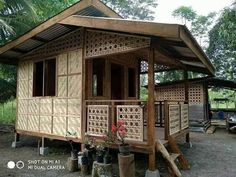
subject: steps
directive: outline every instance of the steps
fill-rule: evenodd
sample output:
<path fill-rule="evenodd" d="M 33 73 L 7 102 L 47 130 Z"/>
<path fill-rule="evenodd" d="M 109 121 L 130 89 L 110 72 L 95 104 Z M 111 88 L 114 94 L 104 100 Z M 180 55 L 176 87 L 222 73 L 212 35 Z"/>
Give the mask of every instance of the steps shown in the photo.
<path fill-rule="evenodd" d="M 156 150 L 157 152 L 161 152 L 162 156 L 166 159 L 167 164 L 172 174 L 177 177 L 181 177 L 181 173 L 179 169 L 176 164 L 176 160 L 178 160 L 179 164 L 181 165 L 182 169 L 189 169 L 190 167 L 190 166 L 187 160 L 182 153 L 179 148 L 174 138 L 170 137 L 168 143 L 170 147 L 171 153 L 169 152 L 168 151 L 161 141 L 159 140 L 156 141 Z"/>

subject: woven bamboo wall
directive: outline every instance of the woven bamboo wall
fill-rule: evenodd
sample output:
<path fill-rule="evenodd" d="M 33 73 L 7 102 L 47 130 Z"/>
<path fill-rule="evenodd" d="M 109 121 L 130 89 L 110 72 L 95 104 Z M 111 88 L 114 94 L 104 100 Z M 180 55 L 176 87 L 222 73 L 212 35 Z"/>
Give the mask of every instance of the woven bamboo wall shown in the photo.
<path fill-rule="evenodd" d="M 185 89 L 184 84 L 177 84 L 173 85 L 165 86 L 157 88 L 156 93 L 156 99 L 159 100 L 175 100 L 184 101 L 185 99 Z M 204 102 L 203 84 L 191 84 L 189 87 L 189 104 L 203 104 Z"/>
<path fill-rule="evenodd" d="M 81 105 L 82 91 L 81 93 L 82 85 L 82 49 L 77 49 L 77 50 L 58 55 L 56 58 L 57 67 L 56 82 L 56 97 L 33 97 L 32 91 L 33 89 L 33 61 L 31 60 L 24 61 L 19 63 L 18 74 L 18 104 L 17 125 L 17 129 L 45 134 L 51 134 L 64 137 L 69 130 L 72 134 L 76 132 L 78 138 L 81 138 Z"/>

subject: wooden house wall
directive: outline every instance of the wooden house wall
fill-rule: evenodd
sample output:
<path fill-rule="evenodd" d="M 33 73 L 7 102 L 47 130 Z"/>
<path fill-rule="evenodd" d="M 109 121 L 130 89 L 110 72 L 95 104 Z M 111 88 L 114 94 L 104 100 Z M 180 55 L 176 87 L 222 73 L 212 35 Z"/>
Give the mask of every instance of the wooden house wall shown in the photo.
<path fill-rule="evenodd" d="M 189 86 L 189 92 L 188 90 L 189 98 L 189 117 L 190 121 L 202 121 L 207 119 L 206 114 L 205 105 L 206 107 L 205 90 L 203 84 L 199 83 L 190 83 Z M 174 85 L 162 86 L 157 88 L 155 93 L 156 95 L 156 99 L 159 100 L 177 100 L 184 101 L 185 99 L 185 88 L 184 84 L 172 84 Z"/>
<path fill-rule="evenodd" d="M 81 134 L 82 92 L 82 57 L 83 59 L 82 39 L 80 38 L 81 30 L 78 30 L 53 42 L 35 51 L 27 56 L 19 62 L 18 73 L 18 84 L 17 95 L 18 105 L 17 116 L 16 129 L 26 131 L 42 134 L 56 135 L 57 136 L 65 137 L 68 131 L 72 133 L 75 133 L 77 138 L 81 139 Z M 34 62 L 36 61 L 48 59 L 52 59 L 56 58 L 56 95 L 52 97 L 47 96 L 45 97 L 33 97 L 33 74 Z"/>

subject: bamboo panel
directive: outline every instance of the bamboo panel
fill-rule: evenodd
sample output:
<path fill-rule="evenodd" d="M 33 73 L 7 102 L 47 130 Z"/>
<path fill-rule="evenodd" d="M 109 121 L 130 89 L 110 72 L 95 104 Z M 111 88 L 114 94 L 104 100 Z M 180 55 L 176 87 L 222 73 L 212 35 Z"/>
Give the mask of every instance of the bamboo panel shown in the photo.
<path fill-rule="evenodd" d="M 181 130 L 182 130 L 189 127 L 189 116 L 188 113 L 189 115 L 188 105 L 189 104 L 181 104 Z"/>
<path fill-rule="evenodd" d="M 68 76 L 68 97 L 70 98 L 77 97 L 81 97 L 82 81 L 81 83 L 82 79 L 81 75 L 74 75 L 72 76 Z"/>
<path fill-rule="evenodd" d="M 19 80 L 18 85 L 19 83 L 18 92 L 19 93 L 18 96 L 20 98 L 28 98 L 28 80 Z"/>
<path fill-rule="evenodd" d="M 159 100 L 163 101 L 166 100 L 177 100 L 184 101 L 185 99 L 185 89 L 183 84 L 177 84 L 179 85 L 175 85 L 165 86 L 157 88 L 156 93 L 156 99 Z"/>
<path fill-rule="evenodd" d="M 71 132 L 72 133 L 76 133 L 77 137 L 80 138 L 81 138 L 81 117 L 68 117 L 68 126 L 67 131 Z"/>
<path fill-rule="evenodd" d="M 127 130 L 127 140 L 142 141 L 144 136 L 143 133 L 143 110 L 140 106 L 136 105 L 117 105 L 117 121 L 122 120 L 125 122 L 125 126 Z"/>
<path fill-rule="evenodd" d="M 67 73 L 67 53 L 59 55 L 57 60 L 58 62 L 58 69 L 57 67 L 58 71 L 57 69 L 58 75 L 66 75 Z"/>
<path fill-rule="evenodd" d="M 51 134 L 52 132 L 51 133 L 52 129 L 52 116 L 40 116 L 40 132 L 42 133 L 46 133 Z"/>
<path fill-rule="evenodd" d="M 19 62 L 18 71 L 18 79 L 21 80 L 27 80 L 28 78 L 28 62 L 26 61 L 24 62 Z"/>
<path fill-rule="evenodd" d="M 37 115 L 28 115 L 28 130 L 31 131 L 35 132 L 39 132 L 39 116 Z"/>
<path fill-rule="evenodd" d="M 88 105 L 87 112 L 87 133 L 91 135 L 102 136 L 107 132 L 108 132 L 109 118 L 109 106 L 107 105 Z"/>
<path fill-rule="evenodd" d="M 40 100 L 36 98 L 32 98 L 34 99 L 29 99 L 29 101 L 28 105 L 29 103 L 28 108 L 28 113 L 31 114 L 39 115 L 40 101 L 39 103 Z"/>
<path fill-rule="evenodd" d="M 26 119 L 28 119 L 27 115 L 23 115 L 19 114 L 17 118 L 17 129 L 23 130 L 27 130 L 27 126 L 28 122 L 27 124 L 28 120 Z"/>
<path fill-rule="evenodd" d="M 52 114 L 53 113 L 52 106 L 52 99 L 50 98 L 43 98 L 45 99 L 41 99 L 40 102 L 40 115 L 47 114 L 45 115 Z"/>
<path fill-rule="evenodd" d="M 67 99 L 53 99 L 53 110 L 54 114 L 61 115 L 66 115 L 67 113 Z"/>
<path fill-rule="evenodd" d="M 67 76 L 62 76 L 58 77 L 58 96 L 61 97 L 67 97 Z"/>
<path fill-rule="evenodd" d="M 28 100 L 26 99 L 18 99 L 18 114 L 27 114 L 28 110 Z"/>
<path fill-rule="evenodd" d="M 33 80 L 31 79 L 29 80 L 28 81 L 28 98 L 34 97 L 33 96 Z"/>
<path fill-rule="evenodd" d="M 29 80 L 33 80 L 33 71 L 34 65 L 33 61 L 29 61 L 28 64 L 28 78 Z"/>
<path fill-rule="evenodd" d="M 179 105 L 169 105 L 169 131 L 170 135 L 172 135 L 180 131 L 180 109 Z"/>
<path fill-rule="evenodd" d="M 140 48 L 149 47 L 150 45 L 150 38 L 148 38 L 137 36 L 126 35 L 115 33 L 90 30 L 91 31 L 87 31 L 86 48 L 86 57 L 90 57 L 99 56 L 126 51 L 128 51 Z"/>
<path fill-rule="evenodd" d="M 80 50 L 73 51 L 68 53 L 68 73 L 70 74 L 81 73 L 82 71 L 82 49 L 78 49 Z"/>
<path fill-rule="evenodd" d="M 66 136 L 66 117 L 53 117 L 53 134 L 60 136 Z"/>
<path fill-rule="evenodd" d="M 80 117 L 81 113 L 81 99 L 68 99 L 68 115 L 79 115 Z"/>

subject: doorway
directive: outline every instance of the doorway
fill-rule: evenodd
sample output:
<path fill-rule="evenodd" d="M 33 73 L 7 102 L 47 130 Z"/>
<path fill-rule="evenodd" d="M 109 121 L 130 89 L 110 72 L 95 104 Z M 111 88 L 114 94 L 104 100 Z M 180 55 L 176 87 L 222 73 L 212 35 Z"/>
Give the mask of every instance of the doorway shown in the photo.
<path fill-rule="evenodd" d="M 119 100 L 124 99 L 124 67 L 122 65 L 111 63 L 111 99 L 114 100 Z"/>

